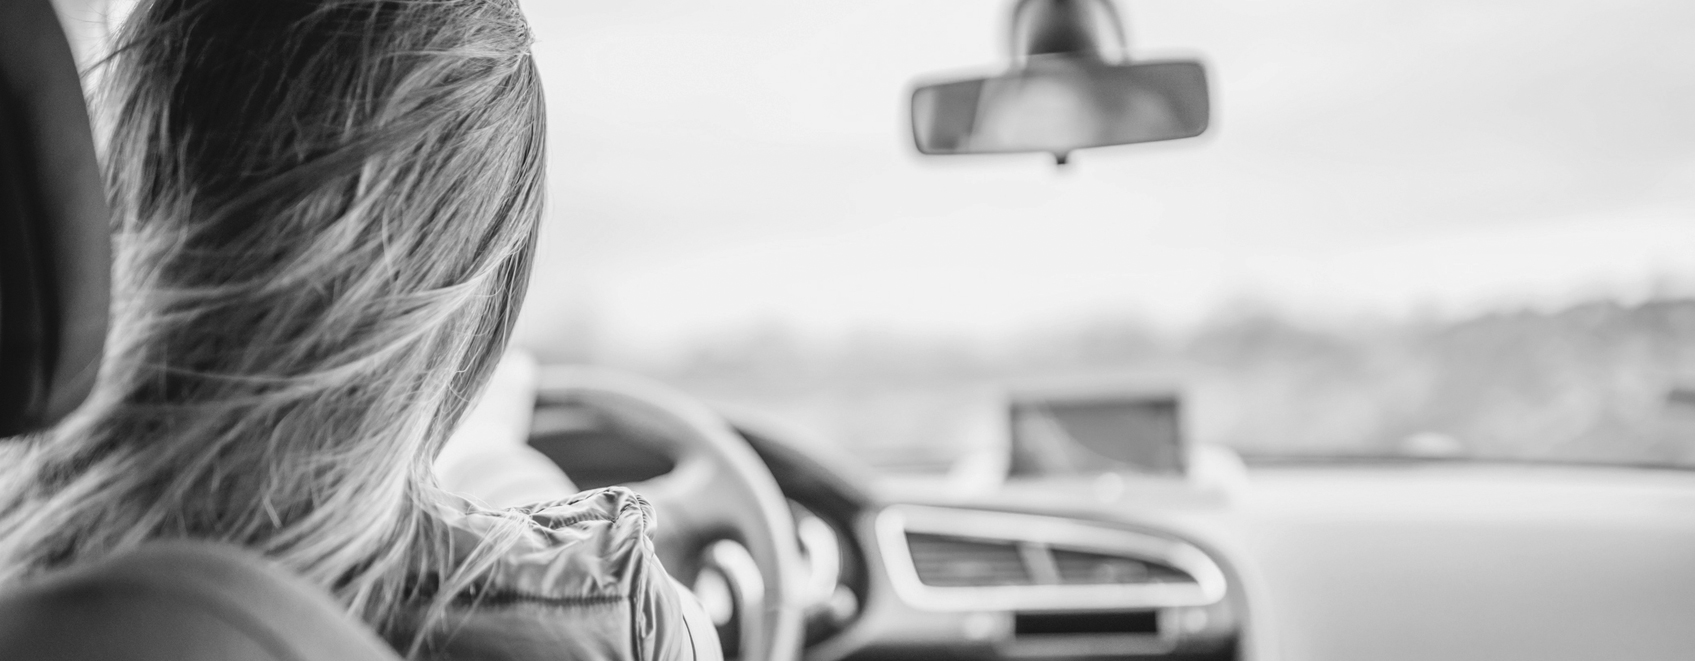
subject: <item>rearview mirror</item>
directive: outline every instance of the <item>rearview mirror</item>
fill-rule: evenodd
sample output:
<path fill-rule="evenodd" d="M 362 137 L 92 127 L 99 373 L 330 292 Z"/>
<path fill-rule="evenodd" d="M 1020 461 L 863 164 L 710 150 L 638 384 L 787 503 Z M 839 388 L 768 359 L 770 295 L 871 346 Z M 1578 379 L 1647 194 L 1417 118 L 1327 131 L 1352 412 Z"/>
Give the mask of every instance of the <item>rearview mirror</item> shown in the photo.
<path fill-rule="evenodd" d="M 912 127 L 916 147 L 923 154 L 959 154 L 1051 152 L 1061 164 L 1076 149 L 1188 138 L 1200 135 L 1209 126 L 1210 106 L 1205 67 L 1198 61 L 1168 61 L 1114 63 L 1088 56 L 1058 54 L 1031 58 L 1021 66 L 997 76 L 924 85 L 915 89 L 911 99 Z"/>

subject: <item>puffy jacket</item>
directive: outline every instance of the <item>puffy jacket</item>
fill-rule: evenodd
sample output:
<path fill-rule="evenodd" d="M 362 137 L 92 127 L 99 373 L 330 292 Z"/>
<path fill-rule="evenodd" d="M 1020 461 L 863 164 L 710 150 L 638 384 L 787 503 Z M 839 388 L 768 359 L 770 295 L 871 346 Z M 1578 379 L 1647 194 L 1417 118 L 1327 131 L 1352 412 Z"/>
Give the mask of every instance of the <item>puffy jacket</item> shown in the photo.
<path fill-rule="evenodd" d="M 721 654 L 715 630 L 698 602 L 665 573 L 654 554 L 650 537 L 654 522 L 653 508 L 630 490 L 617 487 L 581 493 L 563 501 L 516 508 L 528 516 L 531 524 L 524 538 L 494 566 L 474 599 L 448 613 L 441 635 L 431 641 L 424 657 L 443 660 L 560 661 L 636 660 L 641 661 L 721 661 Z M 460 548 L 471 549 L 494 528 L 498 515 L 472 509 L 454 526 L 463 539 Z"/>

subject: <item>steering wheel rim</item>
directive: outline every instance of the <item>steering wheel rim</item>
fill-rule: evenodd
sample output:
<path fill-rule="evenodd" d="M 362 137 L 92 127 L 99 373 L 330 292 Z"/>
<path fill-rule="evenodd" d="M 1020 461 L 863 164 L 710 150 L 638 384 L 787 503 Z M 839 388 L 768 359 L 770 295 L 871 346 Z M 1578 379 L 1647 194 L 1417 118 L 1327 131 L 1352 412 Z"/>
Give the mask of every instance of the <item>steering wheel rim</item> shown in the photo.
<path fill-rule="evenodd" d="M 697 399 L 668 386 L 639 376 L 591 367 L 571 366 L 545 369 L 540 376 L 538 396 L 545 403 L 582 405 L 608 417 L 616 424 L 637 431 L 641 440 L 676 460 L 674 469 L 664 475 L 629 486 L 653 505 L 657 514 L 656 551 L 667 570 L 684 585 L 693 585 L 703 567 L 712 567 L 731 581 L 738 598 L 738 658 L 750 661 L 793 661 L 798 658 L 803 638 L 803 618 L 797 595 L 806 581 L 794 525 L 786 500 L 765 464 L 722 417 Z M 758 575 L 749 577 L 746 572 L 756 569 Z"/>

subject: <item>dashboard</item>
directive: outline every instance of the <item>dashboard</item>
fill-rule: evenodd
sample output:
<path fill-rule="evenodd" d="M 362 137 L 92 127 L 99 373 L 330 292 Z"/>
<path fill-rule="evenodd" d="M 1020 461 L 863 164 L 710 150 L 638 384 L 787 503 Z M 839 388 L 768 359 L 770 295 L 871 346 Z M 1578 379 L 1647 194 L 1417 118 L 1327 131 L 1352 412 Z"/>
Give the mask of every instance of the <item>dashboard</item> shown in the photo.
<path fill-rule="evenodd" d="M 1087 519 L 941 501 L 916 494 L 896 495 L 877 487 L 877 480 L 852 470 L 853 462 L 828 454 L 816 445 L 785 441 L 786 431 L 741 418 L 736 427 L 771 469 L 784 493 L 823 512 L 860 565 L 851 569 L 864 607 L 825 636 L 809 637 L 808 661 L 928 658 L 986 659 L 1135 658 L 1236 659 L 1240 603 L 1228 571 L 1202 548 L 1170 534 Z"/>
<path fill-rule="evenodd" d="M 1068 516 L 888 496 L 854 462 L 789 438 L 791 432 L 750 420 L 735 420 L 735 428 L 772 472 L 795 517 L 798 542 L 806 562 L 805 659 L 813 661 L 925 658 L 992 659 L 1073 658 L 1236 659 L 1242 601 L 1226 567 L 1200 546 L 1167 532 Z M 541 405 L 534 414 L 529 445 L 562 468 L 582 489 L 638 482 L 669 472 L 671 461 L 640 439 L 640 434 L 582 407 Z M 702 595 L 711 611 L 713 597 Z"/>
<path fill-rule="evenodd" d="M 805 658 L 810 661 L 940 658 L 953 659 L 1502 659 L 1684 658 L 1695 648 L 1695 502 L 1695 475 L 1685 471 L 1477 464 L 1465 462 L 1247 467 L 1200 452 L 1187 479 L 1102 475 L 1011 479 L 990 488 L 964 490 L 936 479 L 894 480 L 872 476 L 820 444 L 780 428 L 731 416 L 737 430 L 769 468 L 790 504 L 809 571 Z M 639 481 L 670 470 L 665 459 L 584 411 L 548 410 L 537 410 L 529 445 L 562 466 L 584 488 Z"/>

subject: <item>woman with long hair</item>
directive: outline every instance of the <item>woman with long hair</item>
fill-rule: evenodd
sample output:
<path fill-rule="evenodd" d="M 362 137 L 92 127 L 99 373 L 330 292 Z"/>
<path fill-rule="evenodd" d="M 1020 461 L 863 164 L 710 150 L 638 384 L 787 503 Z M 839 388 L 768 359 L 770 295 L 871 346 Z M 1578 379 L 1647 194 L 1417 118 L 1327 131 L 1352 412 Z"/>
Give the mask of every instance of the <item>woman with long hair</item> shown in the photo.
<path fill-rule="evenodd" d="M 542 208 L 544 112 L 529 30 L 514 0 L 152 0 L 133 10 L 107 62 L 98 103 L 114 218 L 114 307 L 108 354 L 97 389 L 80 412 L 49 434 L 15 444 L 0 455 L 0 587 L 55 569 L 102 560 L 153 540 L 192 539 L 231 543 L 252 549 L 325 589 L 404 653 L 417 657 L 463 656 L 573 658 L 603 654 L 675 659 L 710 653 L 709 632 L 684 628 L 681 598 L 654 559 L 647 536 L 652 513 L 637 496 L 615 489 L 515 511 L 482 511 L 440 492 L 430 474 L 432 459 L 476 396 L 507 342 L 524 293 Z M 497 610 L 518 600 L 533 611 Z"/>

